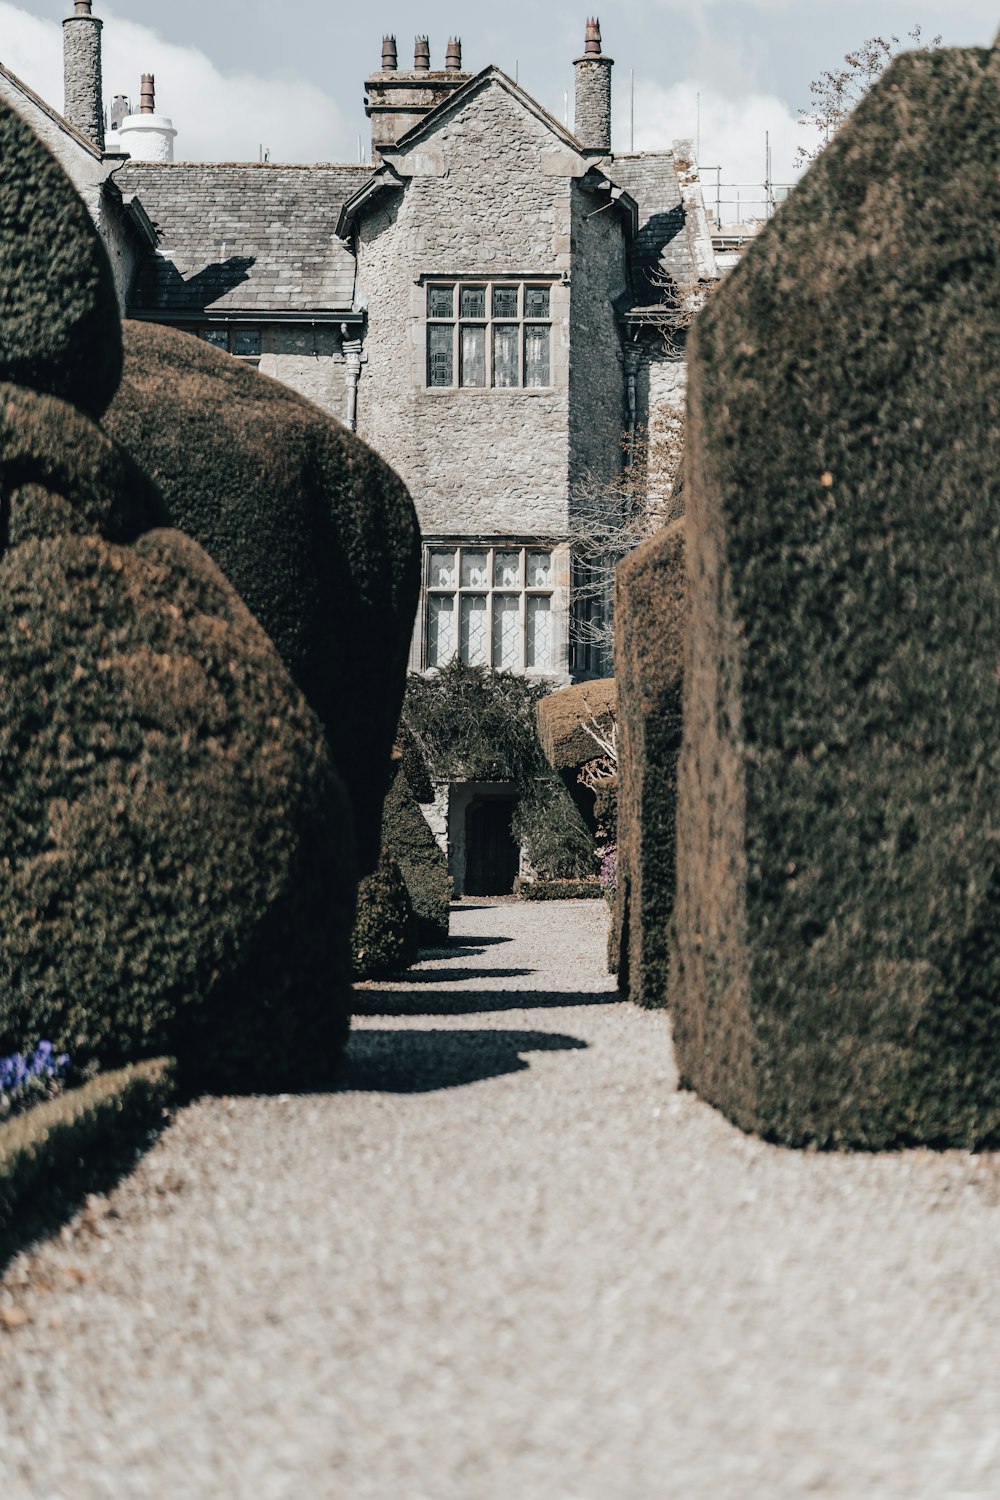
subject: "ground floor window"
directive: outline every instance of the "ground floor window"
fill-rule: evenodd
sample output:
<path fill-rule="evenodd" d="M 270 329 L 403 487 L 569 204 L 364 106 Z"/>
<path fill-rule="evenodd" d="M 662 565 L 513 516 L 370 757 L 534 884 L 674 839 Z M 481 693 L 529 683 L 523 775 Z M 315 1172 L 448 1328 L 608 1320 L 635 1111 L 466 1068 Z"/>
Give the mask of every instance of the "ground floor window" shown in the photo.
<path fill-rule="evenodd" d="M 199 337 L 212 345 L 248 363 L 257 364 L 262 354 L 263 330 L 259 327 L 230 323 L 187 327 L 183 330 Z"/>
<path fill-rule="evenodd" d="M 553 619 L 553 551 L 538 545 L 503 542 L 491 545 L 438 543 L 428 547 L 425 556 L 425 611 L 426 667 L 443 667 L 457 655 L 467 665 L 545 673 L 555 670 Z"/>

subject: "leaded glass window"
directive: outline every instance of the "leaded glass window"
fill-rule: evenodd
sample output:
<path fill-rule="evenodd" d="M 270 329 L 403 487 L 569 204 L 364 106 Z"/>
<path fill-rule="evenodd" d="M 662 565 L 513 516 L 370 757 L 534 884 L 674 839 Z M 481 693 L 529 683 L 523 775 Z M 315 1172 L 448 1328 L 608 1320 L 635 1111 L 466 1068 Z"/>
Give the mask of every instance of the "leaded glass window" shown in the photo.
<path fill-rule="evenodd" d="M 514 544 L 472 545 L 437 543 L 425 551 L 426 607 L 426 666 L 442 668 L 457 654 L 463 662 L 502 670 L 553 671 L 555 658 L 552 633 L 552 593 L 554 580 L 551 551 Z"/>
<path fill-rule="evenodd" d="M 516 281 L 472 283 L 454 282 L 427 285 L 427 386 L 433 388 L 545 389 L 552 384 L 551 287 Z"/>

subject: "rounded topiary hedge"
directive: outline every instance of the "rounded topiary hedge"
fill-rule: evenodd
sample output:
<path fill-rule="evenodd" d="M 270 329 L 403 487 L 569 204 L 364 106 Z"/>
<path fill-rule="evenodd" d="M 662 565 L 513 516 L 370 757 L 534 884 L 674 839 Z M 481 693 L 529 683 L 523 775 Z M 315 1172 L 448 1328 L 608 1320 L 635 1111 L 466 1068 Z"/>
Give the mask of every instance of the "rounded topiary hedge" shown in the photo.
<path fill-rule="evenodd" d="M 0 380 L 62 397 L 92 416 L 99 416 L 111 399 L 122 370 L 122 348 L 118 304 L 110 265 L 87 209 L 59 164 L 21 116 L 0 100 L 0 285 L 4 289 L 0 324 Z"/>
<path fill-rule="evenodd" d="M 271 637 L 282 659 L 322 722 L 353 804 L 361 868 L 371 870 L 378 856 L 380 823 L 419 587 L 419 532 L 413 504 L 403 483 L 373 451 L 305 398 L 193 336 L 151 324 L 124 324 L 125 367 L 121 388 L 105 419 L 105 428 L 147 469 L 162 491 L 175 524 L 205 547 Z"/>
<path fill-rule="evenodd" d="M 398 765 L 385 805 L 383 820 L 383 843 L 392 851 L 401 871 L 417 921 L 419 941 L 423 946 L 439 946 L 448 940 L 452 881 L 448 873 L 447 858 L 437 843 L 413 795 L 406 772 L 405 761 Z"/>
<path fill-rule="evenodd" d="M 288 677 L 265 635 L 200 547 L 176 532 L 159 530 L 124 548 L 79 535 L 27 540 L 0 559 L 0 756 L 6 792 L 0 804 L 0 932 L 0 1055 L 43 1035 L 80 1065 L 115 1066 L 145 1054 L 175 1052 L 188 1079 L 262 1087 L 329 1077 L 346 1029 L 353 863 L 349 813 L 318 723 Z"/>
<path fill-rule="evenodd" d="M 356 979 L 364 979 L 386 976 L 407 969 L 416 959 L 419 944 L 417 921 L 400 867 L 389 848 L 383 847 L 376 870 L 362 880 L 358 889 L 357 908 L 353 937 L 354 969 Z"/>

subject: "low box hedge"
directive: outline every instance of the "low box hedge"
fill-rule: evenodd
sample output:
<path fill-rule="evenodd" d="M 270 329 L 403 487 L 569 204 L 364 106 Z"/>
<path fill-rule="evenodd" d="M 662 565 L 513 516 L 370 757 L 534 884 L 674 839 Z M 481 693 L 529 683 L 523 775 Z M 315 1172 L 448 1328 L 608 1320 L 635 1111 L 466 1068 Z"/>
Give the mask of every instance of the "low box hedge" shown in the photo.
<path fill-rule="evenodd" d="M 0 1266 L 18 1241 L 24 1241 L 19 1231 L 30 1194 L 32 1215 L 38 1217 L 42 1192 L 53 1202 L 71 1199 L 85 1184 L 86 1175 L 103 1159 L 118 1156 L 126 1139 L 133 1140 L 162 1120 L 164 1110 L 175 1098 L 175 1072 L 172 1058 L 149 1059 L 113 1072 L 101 1074 L 82 1086 L 62 1094 L 0 1124 Z"/>
<path fill-rule="evenodd" d="M 600 899 L 603 894 L 599 881 L 595 879 L 553 879 L 549 880 L 518 881 L 515 888 L 517 894 L 524 900 L 534 901 L 580 899 Z"/>

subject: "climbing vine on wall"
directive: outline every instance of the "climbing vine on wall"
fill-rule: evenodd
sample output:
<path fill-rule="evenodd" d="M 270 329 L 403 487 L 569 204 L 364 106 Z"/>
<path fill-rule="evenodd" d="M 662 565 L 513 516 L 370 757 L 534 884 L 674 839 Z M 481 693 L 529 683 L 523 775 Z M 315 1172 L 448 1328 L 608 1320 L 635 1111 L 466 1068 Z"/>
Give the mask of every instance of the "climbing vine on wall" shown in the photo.
<path fill-rule="evenodd" d="M 539 742 L 536 721 L 536 704 L 549 690 L 547 685 L 514 673 L 467 666 L 456 659 L 436 674 L 409 677 L 403 711 L 403 728 L 414 740 L 433 780 L 510 781 L 516 786 L 519 798 L 513 825 L 514 836 L 525 846 L 528 858 L 538 875 L 545 878 L 577 878 L 595 871 L 592 837 L 559 776 L 550 767 Z"/>

